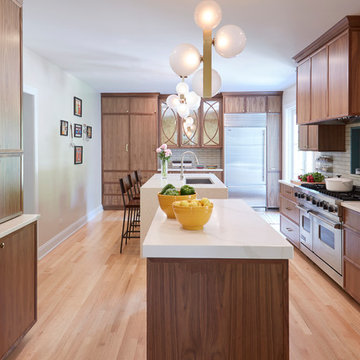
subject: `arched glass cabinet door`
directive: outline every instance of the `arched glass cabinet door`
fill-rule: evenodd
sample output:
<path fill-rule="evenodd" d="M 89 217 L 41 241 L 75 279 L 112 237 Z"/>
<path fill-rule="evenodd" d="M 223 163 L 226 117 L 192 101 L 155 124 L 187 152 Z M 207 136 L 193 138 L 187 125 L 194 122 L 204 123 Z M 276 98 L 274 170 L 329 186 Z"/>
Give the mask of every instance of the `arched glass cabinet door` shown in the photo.
<path fill-rule="evenodd" d="M 202 105 L 202 117 L 203 119 L 202 126 L 203 146 L 221 146 L 221 104 L 219 100 L 203 100 Z"/>
<path fill-rule="evenodd" d="M 200 146 L 200 125 L 199 112 L 197 111 L 191 111 L 190 116 L 192 120 L 189 119 L 187 120 L 180 118 L 181 140 L 181 146 L 186 147 L 193 146 L 195 147 Z"/>
<path fill-rule="evenodd" d="M 161 116 L 160 121 L 160 143 L 163 144 L 165 143 L 169 146 L 178 146 L 178 118 L 176 112 L 167 106 L 166 100 L 161 100 L 160 105 Z"/>

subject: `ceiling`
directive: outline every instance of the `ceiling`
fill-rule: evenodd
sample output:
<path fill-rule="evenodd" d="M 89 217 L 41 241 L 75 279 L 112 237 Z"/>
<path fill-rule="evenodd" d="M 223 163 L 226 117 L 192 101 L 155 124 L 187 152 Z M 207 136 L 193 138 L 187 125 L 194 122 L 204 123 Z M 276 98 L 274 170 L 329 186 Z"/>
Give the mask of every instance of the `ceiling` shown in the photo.
<path fill-rule="evenodd" d="M 104 92 L 158 92 L 167 93 L 174 92 L 178 78 L 172 71 L 168 63 L 169 54 L 176 45 L 186 42 L 194 44 L 202 53 L 202 30 L 196 26 L 193 19 L 194 8 L 199 1 L 193 0 L 166 1 L 162 0 L 63 0 L 59 1 L 45 0 L 24 0 L 24 45 L 58 65 L 66 71 L 83 80 L 99 91 Z M 223 82 L 221 91 L 250 91 L 283 90 L 295 83 L 295 66 L 292 57 L 346 15 L 360 15 L 360 0 L 271 0 L 217 0 L 223 9 L 223 19 L 220 25 L 235 24 L 243 28 L 247 37 L 247 47 L 237 58 L 223 59 L 214 50 L 213 67 L 220 73 Z"/>

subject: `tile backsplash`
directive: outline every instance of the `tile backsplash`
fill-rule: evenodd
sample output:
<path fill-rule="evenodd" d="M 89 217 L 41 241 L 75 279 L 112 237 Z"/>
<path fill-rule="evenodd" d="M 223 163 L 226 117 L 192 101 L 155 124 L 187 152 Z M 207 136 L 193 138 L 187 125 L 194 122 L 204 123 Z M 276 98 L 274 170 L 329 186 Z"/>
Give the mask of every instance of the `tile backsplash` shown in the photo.
<path fill-rule="evenodd" d="M 222 168 L 222 149 L 200 148 L 188 149 L 172 149 L 173 154 L 170 160 L 169 166 L 171 169 L 171 160 L 181 160 L 181 157 L 184 152 L 189 150 L 194 152 L 197 156 L 199 160 L 200 164 L 207 166 L 208 165 L 217 165 L 218 168 Z M 195 158 L 191 154 L 187 154 L 183 160 L 191 160 L 193 163 L 193 165 L 195 168 L 196 162 Z"/>
<path fill-rule="evenodd" d="M 333 158 L 333 174 L 336 175 L 340 174 L 348 178 L 353 179 L 355 185 L 360 186 L 360 175 L 355 175 L 350 173 L 351 171 L 350 166 L 351 168 L 351 155 L 350 151 L 351 145 L 351 127 L 359 127 L 360 123 L 353 123 L 355 124 L 350 124 L 346 126 L 346 134 L 345 132 L 346 140 L 345 138 L 346 146 L 346 152 L 332 152 L 316 153 L 316 157 L 323 155 L 331 155 Z"/>

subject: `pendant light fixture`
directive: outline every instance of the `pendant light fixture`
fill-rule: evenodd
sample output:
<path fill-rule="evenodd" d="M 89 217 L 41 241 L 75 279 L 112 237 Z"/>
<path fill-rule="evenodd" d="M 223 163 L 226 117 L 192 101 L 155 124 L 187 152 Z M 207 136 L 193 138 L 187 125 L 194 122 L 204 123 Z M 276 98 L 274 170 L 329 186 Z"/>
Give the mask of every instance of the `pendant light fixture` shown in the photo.
<path fill-rule="evenodd" d="M 203 69 L 196 72 L 193 78 L 192 85 L 195 92 L 201 97 L 210 98 L 220 91 L 221 85 L 221 80 L 220 76 L 216 70 L 212 69 L 212 46 L 213 44 L 218 54 L 226 58 L 234 57 L 242 52 L 246 44 L 246 37 L 242 29 L 235 25 L 226 25 L 220 28 L 213 39 L 212 32 L 220 23 L 222 18 L 222 12 L 221 8 L 217 2 L 213 0 L 204 0 L 199 3 L 195 9 L 194 16 L 195 23 L 203 30 L 203 55 L 201 56 L 198 50 L 192 44 L 181 44 L 176 47 L 170 55 L 170 65 L 174 72 L 182 78 L 186 77 L 194 73 L 200 65 L 201 60 L 203 63 Z"/>

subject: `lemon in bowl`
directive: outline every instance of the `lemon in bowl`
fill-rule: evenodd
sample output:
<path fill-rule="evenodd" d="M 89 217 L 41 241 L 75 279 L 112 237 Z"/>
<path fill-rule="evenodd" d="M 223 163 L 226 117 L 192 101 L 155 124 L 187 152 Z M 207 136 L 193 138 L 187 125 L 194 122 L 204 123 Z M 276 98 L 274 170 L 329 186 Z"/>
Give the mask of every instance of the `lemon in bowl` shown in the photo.
<path fill-rule="evenodd" d="M 194 199 L 188 200 L 175 201 L 172 205 L 175 216 L 179 223 L 187 230 L 202 230 L 204 225 L 208 222 L 211 216 L 213 208 L 213 204 L 206 197 L 201 200 Z"/>

